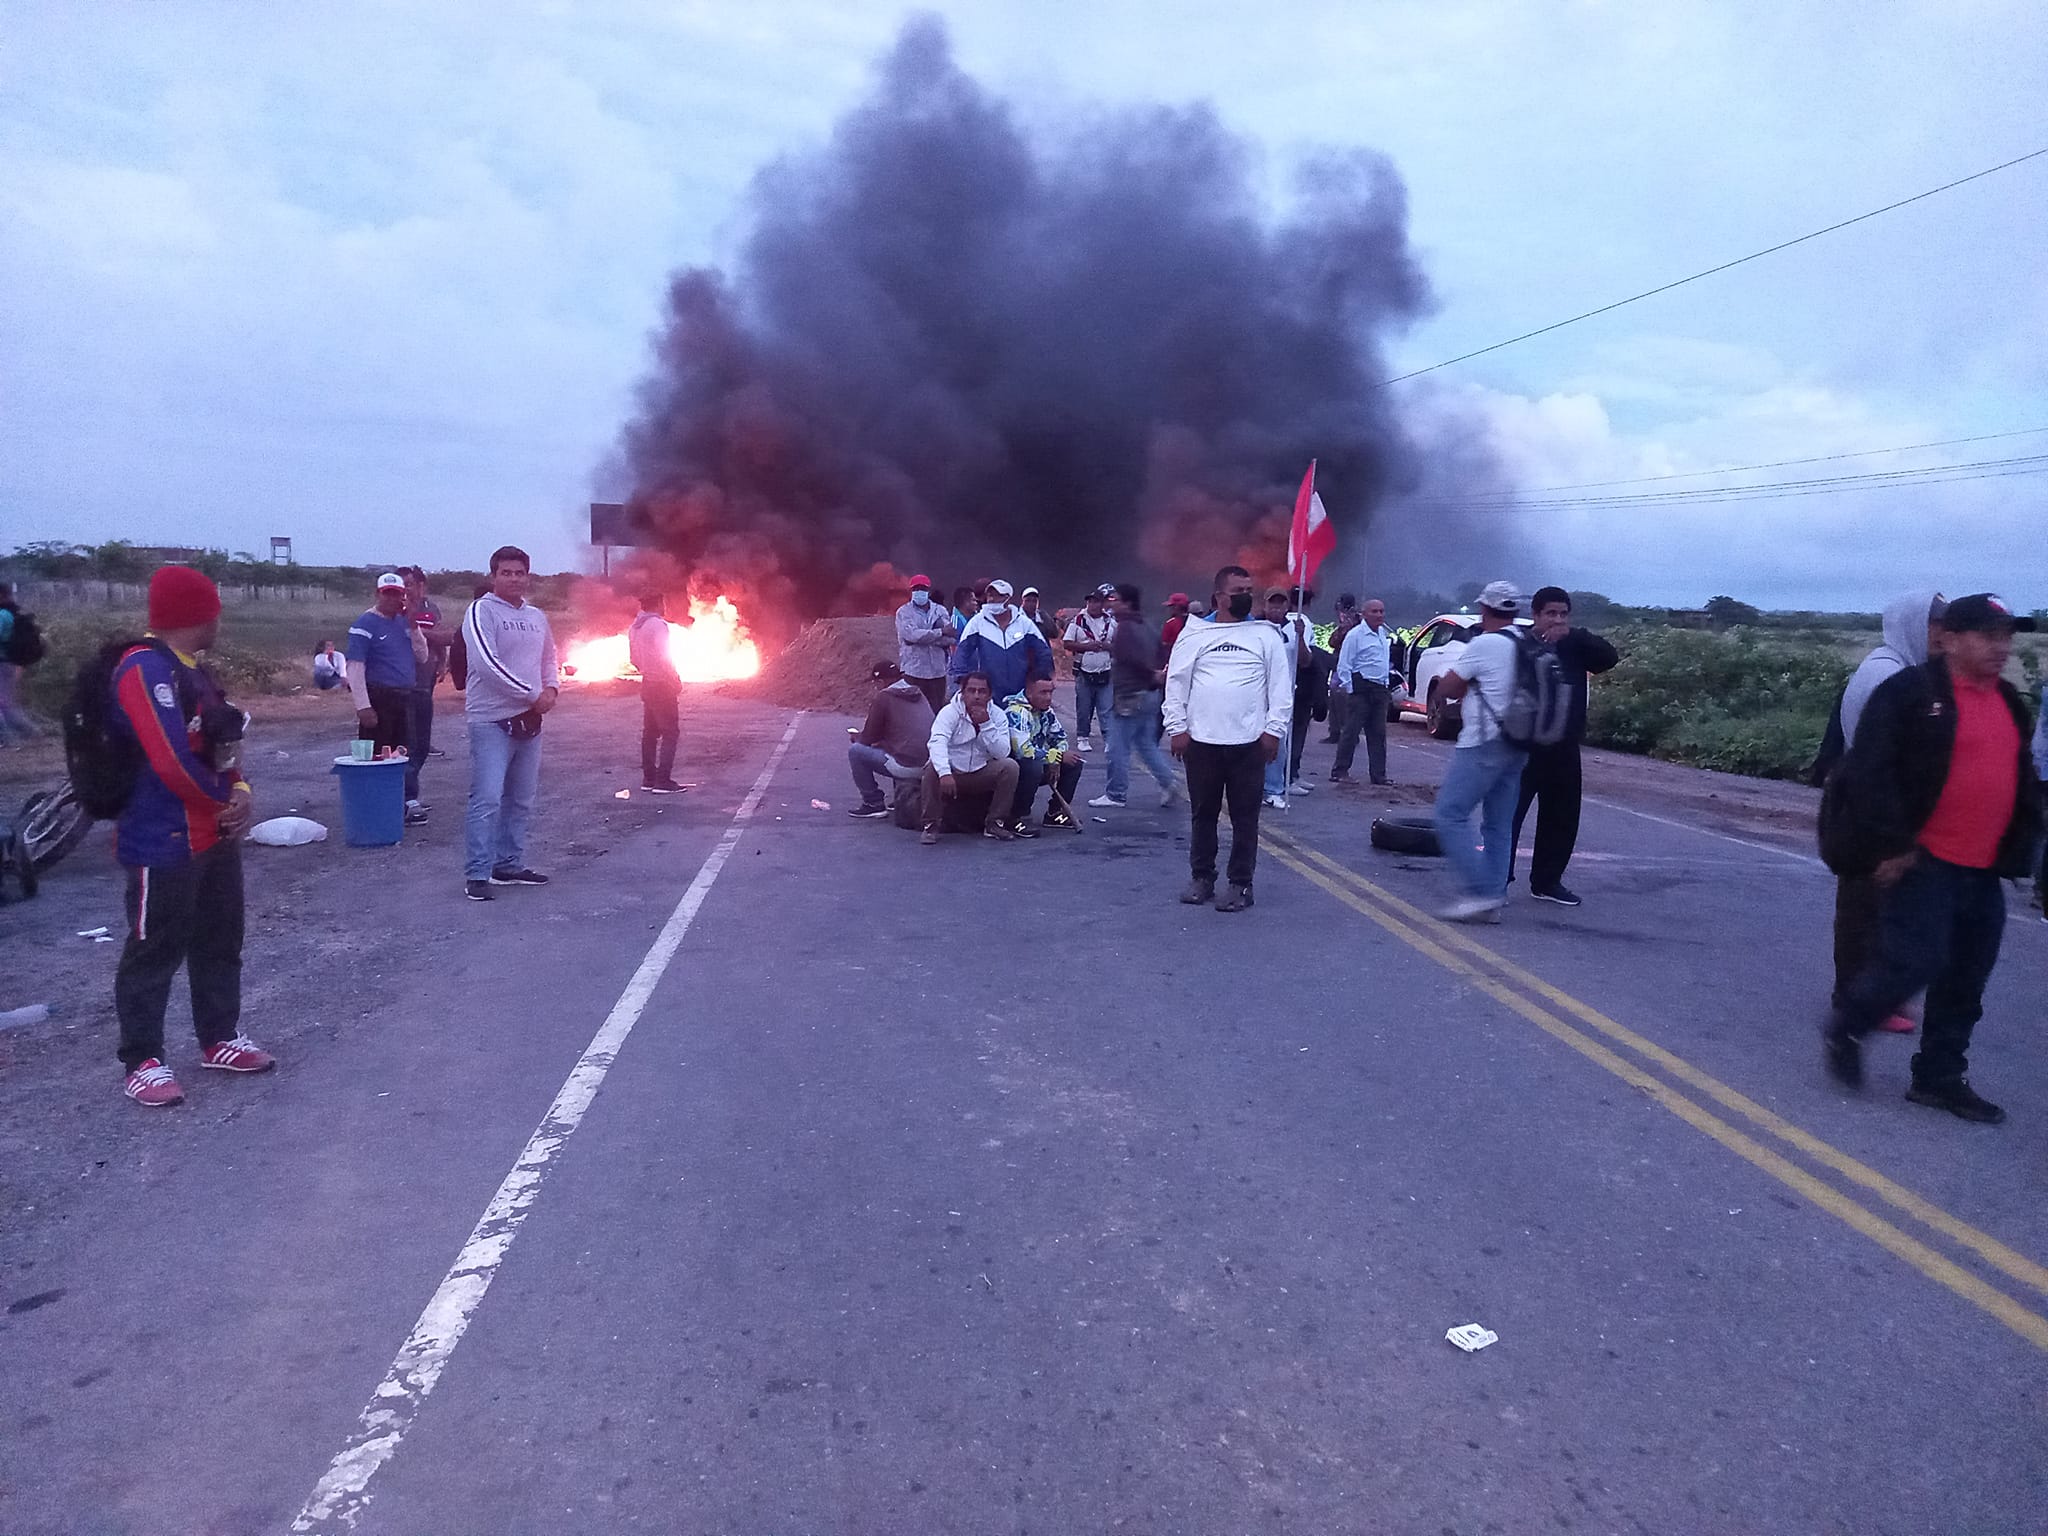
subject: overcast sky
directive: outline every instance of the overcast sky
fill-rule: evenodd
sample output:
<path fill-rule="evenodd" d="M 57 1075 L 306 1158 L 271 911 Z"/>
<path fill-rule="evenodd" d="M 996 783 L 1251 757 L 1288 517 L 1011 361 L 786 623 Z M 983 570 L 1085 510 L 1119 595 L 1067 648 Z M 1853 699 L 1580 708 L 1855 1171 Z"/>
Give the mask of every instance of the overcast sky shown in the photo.
<path fill-rule="evenodd" d="M 639 376 L 669 270 L 732 255 L 747 178 L 775 155 L 816 145 L 865 84 L 909 8 L 774 0 L 460 5 L 79 4 L 12 0 L 0 26 L 0 547 L 40 537 L 260 547 L 285 532 L 305 560 L 473 565 L 508 538 L 554 568 L 584 559 L 577 530 Z M 1438 312 L 1395 345 L 1399 370 L 1453 356 L 2048 145 L 2048 9 L 2034 0 L 1902 0 L 1884 5 L 1432 0 L 1132 3 L 940 4 L 964 68 L 1049 123 L 1090 102 L 1208 100 L 1284 167 L 1321 143 L 1379 147 L 1402 173 Z M 1416 422 L 1481 421 L 1530 490 L 2048 427 L 2048 158 L 1672 293 L 1405 385 Z M 1696 602 L 1724 590 L 1765 604 L 1869 607 L 1922 580 L 2048 607 L 2048 475 L 1777 501 L 1529 512 L 1541 568 L 1513 574 L 1647 601 Z M 2043 434 L 1776 474 L 1830 474 L 2048 453 Z"/>

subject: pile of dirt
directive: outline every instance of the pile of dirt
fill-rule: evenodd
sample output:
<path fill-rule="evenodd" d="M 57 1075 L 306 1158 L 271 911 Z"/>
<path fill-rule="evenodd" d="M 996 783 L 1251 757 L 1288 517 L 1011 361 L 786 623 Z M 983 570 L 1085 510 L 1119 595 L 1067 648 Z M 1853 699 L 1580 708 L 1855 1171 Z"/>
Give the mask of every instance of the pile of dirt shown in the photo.
<path fill-rule="evenodd" d="M 753 678 L 721 685 L 720 693 L 766 701 L 781 706 L 864 716 L 876 690 L 870 674 L 877 662 L 895 662 L 898 650 L 893 617 L 877 616 L 818 620 L 807 626 Z"/>

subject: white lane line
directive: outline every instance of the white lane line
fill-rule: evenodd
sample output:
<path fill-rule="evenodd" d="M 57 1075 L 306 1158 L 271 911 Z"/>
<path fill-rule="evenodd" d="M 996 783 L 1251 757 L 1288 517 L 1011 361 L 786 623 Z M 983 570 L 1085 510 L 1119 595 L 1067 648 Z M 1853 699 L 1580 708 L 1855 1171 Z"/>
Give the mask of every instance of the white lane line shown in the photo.
<path fill-rule="evenodd" d="M 1733 836 L 1696 825 L 1660 816 L 1594 796 L 1584 796 L 1585 802 L 1662 825 L 1694 833 L 1770 854 L 1823 871 L 1827 868 L 1818 857 L 1800 853 L 1778 846 Z"/>
<path fill-rule="evenodd" d="M 796 714 L 754 784 L 505 1177 L 359 1417 L 357 1430 L 331 1462 L 290 1528 L 298 1536 L 353 1530 L 370 1502 L 369 1482 L 400 1446 L 464 1334 L 537 1197 L 550 1164 L 580 1124 L 616 1058 L 763 797 L 804 716 Z"/>

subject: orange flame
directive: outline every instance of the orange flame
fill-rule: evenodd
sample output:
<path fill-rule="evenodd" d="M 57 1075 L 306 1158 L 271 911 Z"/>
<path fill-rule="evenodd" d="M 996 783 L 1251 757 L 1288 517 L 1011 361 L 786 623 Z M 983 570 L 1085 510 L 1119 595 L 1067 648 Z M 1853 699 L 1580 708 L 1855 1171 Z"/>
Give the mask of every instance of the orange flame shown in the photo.
<path fill-rule="evenodd" d="M 761 668 L 760 652 L 732 602 L 722 595 L 709 603 L 692 598 L 690 626 L 669 624 L 669 653 L 683 682 L 696 684 L 753 677 Z M 568 648 L 563 670 L 568 677 L 585 683 L 639 677 L 631 663 L 627 635 L 621 634 L 573 642 Z"/>

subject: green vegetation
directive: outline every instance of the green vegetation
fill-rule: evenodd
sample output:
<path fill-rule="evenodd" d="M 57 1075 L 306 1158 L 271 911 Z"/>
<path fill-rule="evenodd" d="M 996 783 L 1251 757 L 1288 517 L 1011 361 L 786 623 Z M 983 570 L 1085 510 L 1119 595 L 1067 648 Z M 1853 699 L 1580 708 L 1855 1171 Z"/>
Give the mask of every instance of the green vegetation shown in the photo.
<path fill-rule="evenodd" d="M 1799 778 L 1817 751 L 1830 714 L 1854 664 L 1839 648 L 1740 628 L 1725 632 L 1637 627 L 1614 630 L 1609 635 L 1623 655 L 1620 665 L 1592 686 L 1588 743 L 1713 769 L 1770 778 Z"/>

